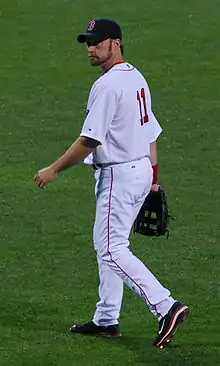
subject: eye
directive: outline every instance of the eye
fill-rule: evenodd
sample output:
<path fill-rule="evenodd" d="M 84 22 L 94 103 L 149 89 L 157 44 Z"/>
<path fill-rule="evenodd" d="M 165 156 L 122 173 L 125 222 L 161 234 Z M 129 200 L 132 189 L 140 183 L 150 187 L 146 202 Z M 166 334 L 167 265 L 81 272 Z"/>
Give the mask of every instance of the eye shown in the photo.
<path fill-rule="evenodd" d="M 93 46 L 97 46 L 100 42 L 96 40 L 89 40 L 86 42 L 87 46 L 88 47 Z"/>

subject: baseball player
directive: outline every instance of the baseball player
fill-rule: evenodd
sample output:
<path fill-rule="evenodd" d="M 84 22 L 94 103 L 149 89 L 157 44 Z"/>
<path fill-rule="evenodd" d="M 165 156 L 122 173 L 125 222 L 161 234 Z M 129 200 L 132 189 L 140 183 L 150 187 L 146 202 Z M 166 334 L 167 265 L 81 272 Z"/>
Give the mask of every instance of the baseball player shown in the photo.
<path fill-rule="evenodd" d="M 151 313 L 158 318 L 159 328 L 153 344 L 158 347 L 162 348 L 170 342 L 175 331 L 188 314 L 190 308 L 172 298 L 169 290 L 163 287 L 140 259 L 133 255 L 129 247 L 129 235 L 134 221 L 150 189 L 157 190 L 158 169 L 156 141 L 162 130 L 151 109 L 151 98 L 148 85 L 142 74 L 133 66 L 122 58 L 123 54 L 122 33 L 120 27 L 114 20 L 99 18 L 89 22 L 86 32 L 79 35 L 77 39 L 79 43 L 86 43 L 90 64 L 101 68 L 102 74 L 92 87 L 89 95 L 85 120 L 79 137 L 67 151 L 57 160 L 49 166 L 37 172 L 34 178 L 36 184 L 39 188 L 43 189 L 47 183 L 53 181 L 60 172 L 83 161 L 92 165 L 95 169 L 95 179 L 96 213 L 93 236 L 97 259 L 100 279 L 99 292 L 100 301 L 96 304 L 96 309 L 93 319 L 86 323 L 71 326 L 71 332 L 112 337 L 117 337 L 121 335 L 118 322 L 123 294 L 123 283 L 127 285 L 144 300 Z"/>

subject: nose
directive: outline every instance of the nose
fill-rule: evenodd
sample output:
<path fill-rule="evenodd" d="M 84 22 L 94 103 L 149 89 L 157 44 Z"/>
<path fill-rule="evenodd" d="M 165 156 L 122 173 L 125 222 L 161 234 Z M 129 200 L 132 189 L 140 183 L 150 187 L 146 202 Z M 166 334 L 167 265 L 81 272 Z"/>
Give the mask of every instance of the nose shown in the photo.
<path fill-rule="evenodd" d="M 89 53 L 94 51 L 95 47 L 96 46 L 88 45 L 87 44 L 87 48 Z"/>

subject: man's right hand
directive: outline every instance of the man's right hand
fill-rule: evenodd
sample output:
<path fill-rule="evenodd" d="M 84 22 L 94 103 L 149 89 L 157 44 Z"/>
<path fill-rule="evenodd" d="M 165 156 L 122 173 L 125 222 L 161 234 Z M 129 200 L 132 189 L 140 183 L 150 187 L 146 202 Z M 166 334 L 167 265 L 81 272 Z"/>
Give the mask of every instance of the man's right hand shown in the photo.
<path fill-rule="evenodd" d="M 35 183 L 40 189 L 44 189 L 45 185 L 50 182 L 54 180 L 57 176 L 57 174 L 51 166 L 45 168 L 41 170 L 40 170 L 35 174 L 34 179 Z"/>

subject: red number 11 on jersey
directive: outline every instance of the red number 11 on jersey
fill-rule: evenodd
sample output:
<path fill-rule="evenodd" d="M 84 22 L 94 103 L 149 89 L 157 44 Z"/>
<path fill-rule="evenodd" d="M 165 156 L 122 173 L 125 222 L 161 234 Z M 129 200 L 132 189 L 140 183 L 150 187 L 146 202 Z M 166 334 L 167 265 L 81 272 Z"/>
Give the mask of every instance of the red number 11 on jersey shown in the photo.
<path fill-rule="evenodd" d="M 137 99 L 139 103 L 140 115 L 140 119 L 141 125 L 148 122 L 149 120 L 147 113 L 146 99 L 145 92 L 144 88 L 142 88 L 140 94 L 138 90 L 137 93 Z"/>

